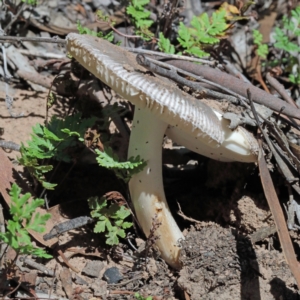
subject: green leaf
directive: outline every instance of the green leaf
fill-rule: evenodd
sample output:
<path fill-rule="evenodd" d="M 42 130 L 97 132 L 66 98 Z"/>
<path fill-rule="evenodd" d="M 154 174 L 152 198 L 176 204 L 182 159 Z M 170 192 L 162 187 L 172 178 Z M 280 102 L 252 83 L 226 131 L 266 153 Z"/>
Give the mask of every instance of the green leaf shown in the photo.
<path fill-rule="evenodd" d="M 175 54 L 175 48 L 167 37 L 166 39 L 161 31 L 159 34 L 159 39 L 158 44 L 159 50 L 165 53 L 171 54 Z"/>
<path fill-rule="evenodd" d="M 186 48 L 190 48 L 194 43 L 195 42 L 191 40 L 191 35 L 189 29 L 181 22 L 180 21 L 179 28 L 178 32 L 179 36 L 178 40 L 183 47 Z"/>
<path fill-rule="evenodd" d="M 184 52 L 197 56 L 201 58 L 202 57 L 209 56 L 209 53 L 206 52 L 197 47 L 192 47 Z"/>
<path fill-rule="evenodd" d="M 106 242 L 107 245 L 118 245 L 119 241 L 118 237 L 117 236 L 116 232 L 110 232 L 105 236 L 107 237 Z"/>
<path fill-rule="evenodd" d="M 266 44 L 262 44 L 264 45 L 260 45 L 257 50 L 257 54 L 261 57 L 265 59 L 266 59 L 266 57 L 269 52 L 268 45 Z"/>
<path fill-rule="evenodd" d="M 68 116 L 63 119 L 59 119 L 54 116 L 50 121 L 47 127 L 37 124 L 32 128 L 33 132 L 31 139 L 27 142 L 27 146 L 22 143 L 20 149 L 21 157 L 18 159 L 19 163 L 26 167 L 32 176 L 33 176 L 47 189 L 53 189 L 57 185 L 55 184 L 47 182 L 44 173 L 46 173 L 53 169 L 53 165 L 48 165 L 44 161 L 45 165 L 40 165 L 40 160 L 54 158 L 59 161 L 69 162 L 73 159 L 69 155 L 67 149 L 74 146 L 78 143 L 84 141 L 84 134 L 87 128 L 92 126 L 97 118 L 82 119 L 80 114 L 76 114 L 72 116 Z"/>
<path fill-rule="evenodd" d="M 117 235 L 121 237 L 121 238 L 125 238 L 126 236 L 126 234 L 124 230 L 120 228 L 118 228 L 117 231 Z"/>
<path fill-rule="evenodd" d="M 128 209 L 123 206 L 119 207 L 119 208 L 116 213 L 116 218 L 123 220 L 128 217 L 131 213 L 130 213 L 129 209 Z"/>
<path fill-rule="evenodd" d="M 146 165 L 146 162 L 140 159 L 140 157 L 138 156 L 134 158 L 132 157 L 127 160 L 129 161 L 123 162 L 119 162 L 119 158 L 114 154 L 113 150 L 109 147 L 105 147 L 104 151 L 102 153 L 100 150 L 96 149 L 95 151 L 97 155 L 96 159 L 100 166 L 110 169 L 111 169 L 116 173 L 117 177 L 118 177 L 126 182 L 128 182 L 132 175 L 137 173 L 143 170 L 143 169 Z"/>
<path fill-rule="evenodd" d="M 51 218 L 51 214 L 45 214 L 41 215 L 38 213 L 36 213 L 33 218 L 32 217 L 29 223 L 26 227 L 26 229 L 31 230 L 42 233 L 44 232 L 46 228 L 45 227 L 47 221 Z"/>
<path fill-rule="evenodd" d="M 263 37 L 261 33 L 257 30 L 253 30 L 253 35 L 254 41 L 253 41 L 256 46 L 257 44 L 257 53 L 261 58 L 266 59 L 266 57 L 269 52 L 268 45 L 266 44 L 262 44 Z"/>
<path fill-rule="evenodd" d="M 133 223 L 129 222 L 123 222 L 122 227 L 123 229 L 127 229 L 131 227 L 132 227 Z"/>
<path fill-rule="evenodd" d="M 152 296 L 144 297 L 138 293 L 134 293 L 136 294 L 134 295 L 137 300 L 153 300 Z"/>
<path fill-rule="evenodd" d="M 94 228 L 94 232 L 97 233 L 105 232 L 105 228 L 106 222 L 104 221 L 98 221 L 95 226 Z"/>
<path fill-rule="evenodd" d="M 257 30 L 253 30 L 254 45 L 255 44 L 259 46 L 262 42 L 263 38 L 263 37 L 261 33 Z"/>
<path fill-rule="evenodd" d="M 50 190 L 54 190 L 54 189 L 57 185 L 58 184 L 54 184 L 44 181 L 43 179 L 42 184 L 42 186 L 46 189 Z"/>
<path fill-rule="evenodd" d="M 124 222 L 123 220 L 130 215 L 130 211 L 126 208 L 115 203 L 110 202 L 109 206 L 107 202 L 104 197 L 99 198 L 97 197 L 92 197 L 88 199 L 89 208 L 92 209 L 91 214 L 92 217 L 97 219 L 97 222 L 94 228 L 94 233 L 99 233 L 106 232 L 106 243 L 109 245 L 115 245 L 119 243 L 118 235 L 123 238 L 126 236 L 124 229 L 130 228 L 133 224 L 130 222 Z"/>
<path fill-rule="evenodd" d="M 140 35 L 145 41 L 149 40 L 153 37 L 153 33 L 149 32 L 149 27 L 151 27 L 153 23 L 153 21 L 149 18 L 151 14 L 150 11 L 146 10 L 145 7 L 149 2 L 149 0 L 132 0 L 131 3 L 126 9 L 127 14 L 131 17 L 131 21 L 136 28 L 136 34 Z"/>
<path fill-rule="evenodd" d="M 200 57 L 206 56 L 209 54 L 203 50 L 209 44 L 213 45 L 219 43 L 220 37 L 224 35 L 228 27 L 226 20 L 226 11 L 223 9 L 213 13 L 211 19 L 206 12 L 198 17 L 194 16 L 191 21 L 191 26 L 193 27 L 188 28 L 180 21 L 178 33 L 179 37 L 177 38 L 181 46 L 185 49 L 184 52 Z"/>
<path fill-rule="evenodd" d="M 66 129 L 61 129 L 62 132 L 66 134 L 70 137 L 74 136 L 76 137 L 80 137 L 80 134 L 78 132 L 74 131 L 70 131 L 70 129 L 68 128 L 64 128 Z"/>
<path fill-rule="evenodd" d="M 107 202 L 105 198 L 103 197 L 100 198 L 100 199 L 97 197 L 90 197 L 88 200 L 88 204 L 90 209 L 93 210 L 101 210 L 103 208 L 107 206 Z"/>
<path fill-rule="evenodd" d="M 45 222 L 52 216 L 49 214 L 39 215 L 41 214 L 35 212 L 37 208 L 44 203 L 44 199 L 34 199 L 30 200 L 31 194 L 27 193 L 21 197 L 21 190 L 14 182 L 9 193 L 11 197 L 11 204 L 10 213 L 13 218 L 7 222 L 7 231 L 0 234 L 0 239 L 6 243 L 11 247 L 17 251 L 21 253 L 28 254 L 33 254 L 38 256 L 47 258 L 51 257 L 44 251 L 40 249 L 33 247 L 30 236 L 28 232 L 29 229 L 39 232 L 44 232 L 45 228 Z M 22 223 L 26 223 L 26 225 L 23 229 Z"/>
<path fill-rule="evenodd" d="M 281 49 L 287 52 L 289 52 L 300 51 L 300 49 L 297 44 L 294 43 L 289 40 L 289 36 L 280 29 L 281 28 L 276 27 L 275 29 L 275 33 L 274 37 L 276 41 L 276 42 L 274 45 L 276 48 Z"/>
<path fill-rule="evenodd" d="M 43 128 L 44 138 L 47 139 L 59 142 L 63 140 L 64 139 L 59 138 L 52 132 L 45 127 Z"/>

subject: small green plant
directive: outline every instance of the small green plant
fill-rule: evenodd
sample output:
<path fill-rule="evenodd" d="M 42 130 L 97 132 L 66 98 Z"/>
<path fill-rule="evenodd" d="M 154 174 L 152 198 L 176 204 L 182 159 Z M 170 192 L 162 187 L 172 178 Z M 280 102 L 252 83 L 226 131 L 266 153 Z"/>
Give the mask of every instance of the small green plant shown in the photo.
<path fill-rule="evenodd" d="M 184 51 L 182 52 L 200 57 L 209 56 L 209 53 L 205 52 L 205 48 L 209 45 L 214 45 L 219 43 L 221 37 L 224 36 L 226 31 L 228 27 L 226 16 L 226 12 L 224 9 L 220 9 L 212 14 L 211 19 L 206 12 L 198 17 L 194 16 L 191 22 L 192 27 L 187 27 L 181 21 L 179 25 L 178 35 L 177 39 Z M 164 37 L 162 33 L 159 33 L 159 39 L 158 46 L 161 51 L 166 53 L 173 54 L 175 53 L 175 49 L 168 39 Z M 181 55 L 181 52 L 177 53 Z"/>
<path fill-rule="evenodd" d="M 117 245 L 119 242 L 119 237 L 126 238 L 125 229 L 132 227 L 132 222 L 127 222 L 123 221 L 130 215 L 130 210 L 121 205 L 121 206 L 116 203 L 111 203 L 110 206 L 104 196 L 100 198 L 97 197 L 92 197 L 88 199 L 89 208 L 93 211 L 90 212 L 92 217 L 98 220 L 94 228 L 94 233 L 101 233 L 106 232 L 106 244 L 111 245 Z"/>
<path fill-rule="evenodd" d="M 257 30 L 253 30 L 253 35 L 254 43 L 257 47 L 257 55 L 264 59 L 266 59 L 266 57 L 269 52 L 268 45 L 262 43 L 263 37 L 261 33 Z"/>
<path fill-rule="evenodd" d="M 23 2 L 29 5 L 32 5 L 33 6 L 37 4 L 37 0 L 20 0 Z"/>
<path fill-rule="evenodd" d="M 20 149 L 21 157 L 18 158 L 19 163 L 27 168 L 30 174 L 40 182 L 45 189 L 53 189 L 56 185 L 46 181 L 45 174 L 53 169 L 52 165 L 40 162 L 43 160 L 52 158 L 59 161 L 70 162 L 72 158 L 69 153 L 68 149 L 77 145 L 78 141 L 82 143 L 84 141 L 83 137 L 86 129 L 94 124 L 96 118 L 82 119 L 80 113 L 72 116 L 68 116 L 64 119 L 59 119 L 54 116 L 49 123 L 47 127 L 39 124 L 37 124 L 32 128 L 33 132 L 31 136 L 31 140 L 27 141 L 27 146 L 22 143 Z"/>
<path fill-rule="evenodd" d="M 50 214 L 39 215 L 41 214 L 36 213 L 36 209 L 44 204 L 44 199 L 34 199 L 30 200 L 32 194 L 27 193 L 21 196 L 21 190 L 18 185 L 14 183 L 10 191 L 11 201 L 10 213 L 13 219 L 8 220 L 7 228 L 7 232 L 3 233 L 0 233 L 0 239 L 21 254 L 30 254 L 38 256 L 38 257 L 51 258 L 52 256 L 48 254 L 42 249 L 33 247 L 30 236 L 28 231 L 31 230 L 41 233 L 45 231 L 45 225 L 47 221 L 51 216 Z"/>
<path fill-rule="evenodd" d="M 178 34 L 179 34 L 178 40 L 186 53 L 200 57 L 209 56 L 209 53 L 205 52 L 204 50 L 207 45 L 213 45 L 219 43 L 220 39 L 225 33 L 225 32 L 228 27 L 226 20 L 226 10 L 220 10 L 213 13 L 211 19 L 206 12 L 198 17 L 194 16 L 191 22 L 192 27 L 190 28 L 186 27 L 182 22 L 180 22 Z"/>
<path fill-rule="evenodd" d="M 159 50 L 165 53 L 170 54 L 175 54 L 175 49 L 174 45 L 172 45 L 169 39 L 164 37 L 163 33 L 161 31 L 159 34 L 159 39 L 158 44 Z"/>
<path fill-rule="evenodd" d="M 77 23 L 77 29 L 79 33 L 80 34 L 84 34 L 97 37 L 102 38 L 110 42 L 112 42 L 114 39 L 113 31 L 111 31 L 105 35 L 101 31 L 97 32 L 92 30 L 87 27 L 83 27 L 79 21 Z"/>
<path fill-rule="evenodd" d="M 135 295 L 134 295 L 137 300 L 152 300 L 153 299 L 152 296 L 144 297 L 139 294 L 140 293 L 135 293 Z"/>
<path fill-rule="evenodd" d="M 286 68 L 290 73 L 289 78 L 292 83 L 296 84 L 300 84 L 300 68 L 298 62 L 297 56 L 300 50 L 300 48 L 297 43 L 297 39 L 300 35 L 300 5 L 298 7 L 291 11 L 292 18 L 285 16 L 282 18 L 283 29 L 276 27 L 275 29 L 275 33 L 274 37 L 276 41 L 274 45 L 276 49 L 277 48 L 287 52 L 290 54 L 291 58 L 289 61 L 288 67 Z M 292 40 L 295 38 L 295 41 Z"/>
<path fill-rule="evenodd" d="M 133 174 L 135 174 L 143 170 L 143 169 L 146 165 L 146 162 L 142 160 L 139 156 L 135 157 L 129 158 L 129 160 L 125 162 L 120 162 L 118 157 L 113 151 L 110 147 L 106 146 L 103 152 L 97 149 L 95 150 L 97 154 L 97 155 L 96 159 L 100 166 L 113 170 L 117 177 L 121 179 L 126 183 L 129 181 Z"/>
<path fill-rule="evenodd" d="M 131 20 L 136 29 L 136 34 L 140 35 L 143 39 L 147 41 L 152 39 L 154 35 L 149 29 L 153 23 L 153 21 L 149 19 L 151 12 L 147 10 L 146 11 L 145 6 L 151 1 L 149 0 L 131 0 L 129 5 L 126 10 L 127 14 L 131 16 Z"/>

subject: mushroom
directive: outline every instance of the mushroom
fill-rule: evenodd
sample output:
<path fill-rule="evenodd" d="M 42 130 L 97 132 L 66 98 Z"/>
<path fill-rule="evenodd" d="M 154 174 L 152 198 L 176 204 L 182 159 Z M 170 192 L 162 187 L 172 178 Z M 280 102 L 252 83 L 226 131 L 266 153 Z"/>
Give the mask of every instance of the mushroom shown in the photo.
<path fill-rule="evenodd" d="M 129 183 L 130 192 L 137 218 L 144 232 L 148 237 L 155 216 L 160 225 L 154 234 L 160 237 L 156 242 L 162 257 L 167 263 L 176 268 L 180 267 L 179 257 L 180 249 L 180 240 L 184 238 L 171 214 L 165 197 L 162 178 L 162 144 L 165 133 L 175 141 L 193 151 L 221 161 L 230 161 L 253 162 L 257 161 L 258 145 L 251 133 L 240 127 L 233 131 L 228 128 L 229 121 L 222 118 L 222 115 L 200 101 L 185 93 L 168 80 L 149 75 L 145 69 L 136 63 L 135 55 L 106 41 L 94 37 L 71 33 L 67 37 L 67 48 L 70 54 L 83 66 L 103 82 L 112 88 L 115 92 L 135 105 L 135 110 L 128 153 L 129 157 L 138 155 L 147 162 L 147 166 L 139 173 L 133 176 Z"/>

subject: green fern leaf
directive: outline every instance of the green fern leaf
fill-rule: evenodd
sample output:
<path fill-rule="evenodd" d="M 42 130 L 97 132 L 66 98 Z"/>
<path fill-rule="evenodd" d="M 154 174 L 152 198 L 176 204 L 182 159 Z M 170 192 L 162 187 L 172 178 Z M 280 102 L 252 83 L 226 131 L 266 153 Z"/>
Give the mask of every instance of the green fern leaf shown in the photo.
<path fill-rule="evenodd" d="M 161 31 L 159 34 L 159 39 L 158 44 L 159 50 L 165 53 L 171 54 L 175 54 L 175 48 L 167 37 L 166 39 Z"/>
<path fill-rule="evenodd" d="M 11 197 L 11 201 L 10 214 L 14 217 L 10 220 L 8 220 L 7 227 L 7 231 L 4 233 L 0 233 L 0 239 L 11 246 L 14 249 L 20 253 L 25 254 L 32 254 L 37 255 L 41 257 L 50 258 L 51 256 L 47 254 L 44 250 L 33 247 L 30 236 L 28 232 L 29 229 L 40 232 L 44 232 L 46 221 L 52 216 L 49 214 L 40 215 L 39 213 L 35 213 L 37 208 L 44 203 L 44 199 L 35 199 L 29 200 L 32 196 L 28 193 L 24 194 L 26 195 L 21 196 L 21 189 L 14 183 L 9 193 Z M 25 223 L 25 227 L 23 228 L 21 223 Z"/>
<path fill-rule="evenodd" d="M 141 10 L 143 10 L 145 5 L 146 5 L 151 1 L 149 0 L 132 0 L 132 5 L 138 9 Z"/>

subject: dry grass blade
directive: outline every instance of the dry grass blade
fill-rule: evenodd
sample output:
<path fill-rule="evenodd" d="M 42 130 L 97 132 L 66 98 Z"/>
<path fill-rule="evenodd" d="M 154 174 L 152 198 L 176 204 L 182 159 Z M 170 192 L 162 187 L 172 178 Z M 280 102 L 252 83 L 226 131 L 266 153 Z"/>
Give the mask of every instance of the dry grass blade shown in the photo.
<path fill-rule="evenodd" d="M 290 237 L 284 216 L 273 184 L 266 162 L 262 153 L 260 150 L 258 161 L 261 181 L 267 201 L 275 221 L 276 226 L 279 238 L 284 255 L 287 262 L 291 271 L 295 278 L 299 289 L 300 289 L 300 270 L 299 266 Z"/>

